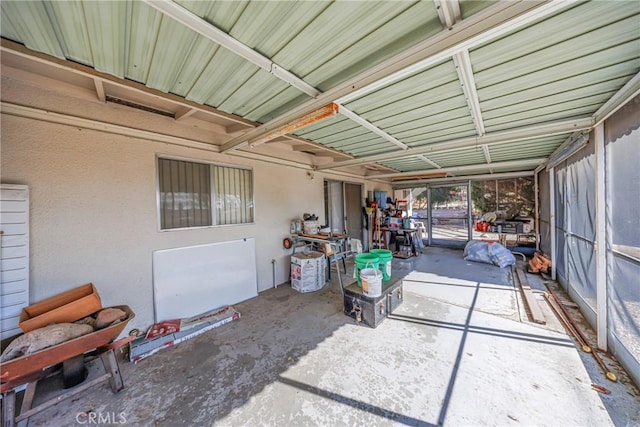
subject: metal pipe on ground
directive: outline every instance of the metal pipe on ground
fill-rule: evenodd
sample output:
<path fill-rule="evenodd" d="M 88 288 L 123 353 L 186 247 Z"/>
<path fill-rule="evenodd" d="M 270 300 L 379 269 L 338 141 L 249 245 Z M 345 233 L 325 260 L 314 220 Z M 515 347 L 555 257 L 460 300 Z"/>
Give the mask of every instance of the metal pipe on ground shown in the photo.
<path fill-rule="evenodd" d="M 561 301 L 555 292 L 547 285 L 547 289 L 554 299 L 568 321 L 576 332 L 584 342 L 588 345 L 588 341 L 586 337 L 582 332 L 566 310 L 563 305 Z M 611 372 L 597 353 L 597 351 L 590 351 L 596 361 L 603 371 L 608 379 L 614 382 L 618 381 L 617 380 L 617 376 L 612 372 Z"/>
<path fill-rule="evenodd" d="M 569 322 L 564 316 L 560 310 L 555 304 L 551 298 L 548 293 L 544 293 L 544 296 L 552 310 L 556 315 L 567 331 L 577 340 L 581 347 L 582 351 L 589 353 L 593 350 L 581 339 L 581 338 L 573 328 Z"/>

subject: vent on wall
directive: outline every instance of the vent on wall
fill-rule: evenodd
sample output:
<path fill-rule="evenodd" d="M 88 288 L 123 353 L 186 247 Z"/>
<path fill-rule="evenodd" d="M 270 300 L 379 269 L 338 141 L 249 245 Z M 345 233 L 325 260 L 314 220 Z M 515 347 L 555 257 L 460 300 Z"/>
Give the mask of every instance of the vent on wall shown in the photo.
<path fill-rule="evenodd" d="M 175 113 L 161 110 L 150 107 L 125 100 L 106 95 L 106 101 L 109 102 L 148 112 L 156 114 L 173 118 L 175 117 Z"/>

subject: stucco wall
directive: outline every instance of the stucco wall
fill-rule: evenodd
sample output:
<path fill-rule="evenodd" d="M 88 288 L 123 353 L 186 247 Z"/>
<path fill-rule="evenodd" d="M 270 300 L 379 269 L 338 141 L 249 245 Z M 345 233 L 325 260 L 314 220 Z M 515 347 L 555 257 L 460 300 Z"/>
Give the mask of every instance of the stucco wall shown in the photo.
<path fill-rule="evenodd" d="M 31 302 L 37 301 L 86 282 L 93 282 L 100 292 L 104 305 L 127 304 L 136 312 L 136 319 L 128 326 L 145 328 L 153 322 L 152 252 L 156 250 L 232 240 L 247 237 L 255 237 L 259 291 L 273 287 L 271 259 L 275 259 L 277 264 L 276 283 L 288 281 L 289 252 L 282 248 L 282 239 L 289 234 L 290 219 L 302 216 L 302 212 L 314 212 L 323 217 L 323 178 L 344 179 L 316 172 L 313 181 L 303 169 L 208 152 L 201 150 L 2 114 L 1 182 L 27 184 L 30 188 L 30 207 L 31 237 L 30 246 Z M 254 171 L 256 222 L 250 225 L 226 226 L 190 230 L 158 231 L 156 205 L 156 157 L 161 154 L 253 167 Z M 110 123 L 118 123 L 123 108 L 102 104 L 93 106 L 92 113 L 101 108 Z M 23 94 L 13 91 L 11 102 L 39 99 L 23 89 Z M 366 183 L 364 190 L 387 189 L 384 185 Z M 67 99 L 67 103 L 77 104 L 77 100 Z M 356 179 L 348 179 L 352 182 L 364 182 Z"/>

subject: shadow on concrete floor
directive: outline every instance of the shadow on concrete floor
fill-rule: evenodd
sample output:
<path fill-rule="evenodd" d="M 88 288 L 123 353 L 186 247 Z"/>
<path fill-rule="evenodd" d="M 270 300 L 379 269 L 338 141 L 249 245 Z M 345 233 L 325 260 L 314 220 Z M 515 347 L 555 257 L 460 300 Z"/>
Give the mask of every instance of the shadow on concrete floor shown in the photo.
<path fill-rule="evenodd" d="M 243 318 L 171 348 L 165 349 L 136 365 L 121 363 L 126 389 L 114 396 L 106 384 L 94 387 L 75 400 L 66 401 L 32 418 L 30 425 L 74 425 L 78 413 L 124 414 L 129 425 L 267 425 L 271 426 L 306 425 L 497 425 L 520 424 L 549 425 L 566 424 L 631 425 L 640 421 L 629 409 L 640 402 L 621 388 L 612 390 L 611 403 L 590 388 L 589 381 L 599 381 L 567 336 L 512 319 L 516 295 L 509 272 L 489 265 L 465 262 L 457 250 L 426 248 L 421 257 L 393 261 L 394 275 L 414 277 L 406 284 L 404 304 L 375 330 L 358 324 L 343 314 L 342 296 L 333 275 L 333 282 L 319 292 L 299 294 L 286 285 L 261 293 L 259 297 L 236 305 Z M 352 276 L 353 266 L 348 264 L 347 278 Z M 92 376 L 99 370 L 93 365 Z"/>

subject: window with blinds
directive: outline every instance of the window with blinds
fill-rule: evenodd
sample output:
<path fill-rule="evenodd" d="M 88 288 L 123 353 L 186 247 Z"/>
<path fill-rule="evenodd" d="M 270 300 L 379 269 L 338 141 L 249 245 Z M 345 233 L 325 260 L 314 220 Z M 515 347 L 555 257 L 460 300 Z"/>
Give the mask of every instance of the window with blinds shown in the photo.
<path fill-rule="evenodd" d="M 218 225 L 251 223 L 254 219 L 253 202 L 253 183 L 252 170 L 173 159 L 158 158 L 159 195 L 159 212 L 161 229 L 169 229 L 199 227 Z"/>

